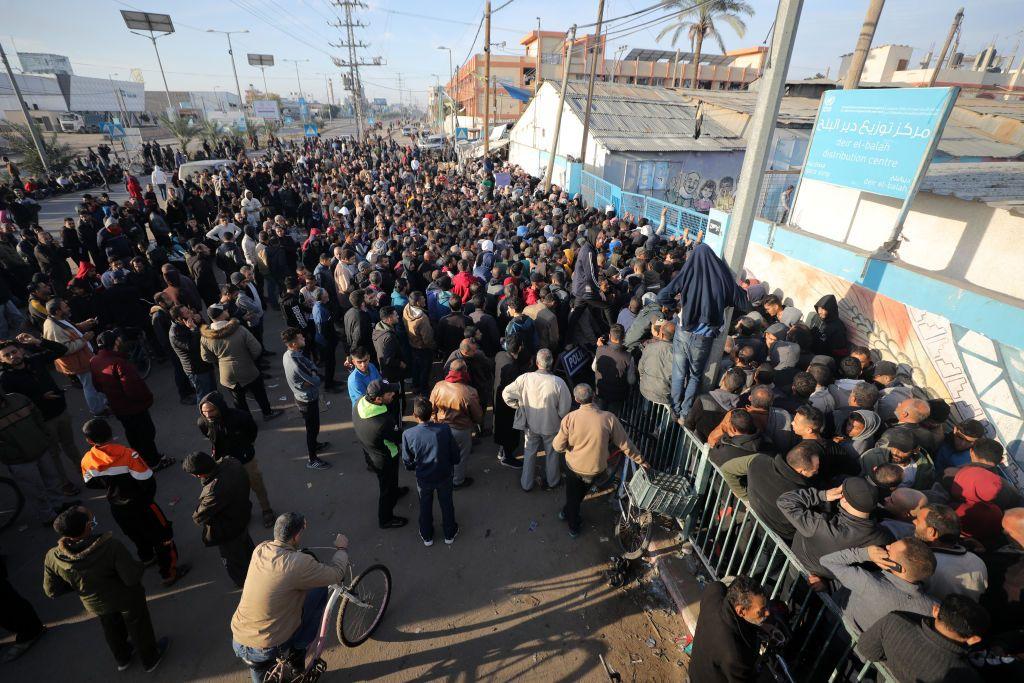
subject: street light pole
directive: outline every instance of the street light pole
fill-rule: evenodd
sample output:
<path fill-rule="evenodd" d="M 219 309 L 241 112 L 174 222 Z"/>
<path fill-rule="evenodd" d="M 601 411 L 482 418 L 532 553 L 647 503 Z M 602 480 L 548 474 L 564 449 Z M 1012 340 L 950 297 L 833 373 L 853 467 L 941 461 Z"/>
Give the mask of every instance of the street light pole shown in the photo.
<path fill-rule="evenodd" d="M 294 63 L 295 67 L 298 87 L 298 99 L 303 99 L 303 95 L 299 67 L 299 63 L 311 61 L 308 59 L 282 59 L 282 61 Z M 303 116 L 303 121 L 305 121 L 307 117 Z M 300 106 L 300 115 L 302 111 L 301 104 Z"/>
<path fill-rule="evenodd" d="M 232 45 L 231 38 L 231 33 L 244 34 L 250 32 L 244 29 L 237 31 L 224 31 L 212 29 L 207 29 L 207 32 L 220 33 L 225 35 L 227 39 L 234 77 L 236 84 L 236 89 L 243 115 L 243 119 L 246 125 L 247 132 L 249 128 L 248 119 L 244 101 L 242 97 Z"/>
<path fill-rule="evenodd" d="M 573 50 L 576 38 L 577 27 L 575 23 L 571 28 L 568 43 L 568 48 L 564 62 L 564 68 L 552 142 L 543 183 L 545 196 L 550 189 L 555 159 L 557 151 L 565 98 L 570 71 Z"/>
<path fill-rule="evenodd" d="M 586 155 L 591 113 L 594 84 L 596 73 L 598 51 L 600 47 L 601 33 L 605 0 L 599 0 L 596 26 L 595 30 L 594 53 L 593 58 L 591 61 L 583 124 L 583 133 L 581 145 L 580 158 L 581 167 L 585 168 Z"/>
<path fill-rule="evenodd" d="M 444 46 L 438 46 L 438 50 L 447 50 L 449 59 L 449 73 L 450 75 L 449 84 L 453 91 L 453 92 L 457 89 L 454 80 L 453 61 L 451 48 Z M 457 125 L 457 101 L 453 95 L 449 93 L 445 93 L 451 101 L 452 111 L 452 135 L 454 140 L 455 132 Z"/>
<path fill-rule="evenodd" d="M 0 44 L 0 55 L 23 114 L 26 120 L 30 135 L 34 145 L 40 158 L 41 164 L 45 172 L 49 174 L 49 165 L 47 159 L 45 148 L 36 128 L 34 120 L 30 115 L 27 105 L 22 95 L 20 87 L 17 83 L 2 44 Z"/>

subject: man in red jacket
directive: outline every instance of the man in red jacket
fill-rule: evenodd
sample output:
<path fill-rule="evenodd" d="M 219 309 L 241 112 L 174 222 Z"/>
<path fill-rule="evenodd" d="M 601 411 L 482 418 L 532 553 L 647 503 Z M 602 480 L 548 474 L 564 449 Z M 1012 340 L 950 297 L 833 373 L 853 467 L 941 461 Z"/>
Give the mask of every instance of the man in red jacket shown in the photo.
<path fill-rule="evenodd" d="M 943 483 L 951 495 L 950 505 L 955 509 L 960 521 L 963 536 L 973 539 L 993 551 L 1003 540 L 1001 523 L 1004 510 L 1018 506 L 1021 501 L 1020 495 L 1002 475 L 998 468 L 1004 457 L 1004 450 L 1001 444 L 992 439 L 985 437 L 974 440 L 970 452 L 971 462 L 963 467 L 946 469 Z"/>
<path fill-rule="evenodd" d="M 135 367 L 127 357 L 127 342 L 120 330 L 114 329 L 101 333 L 97 339 L 98 352 L 90 361 L 90 369 L 93 382 L 97 389 L 107 396 L 109 408 L 124 428 L 126 439 L 154 472 L 174 464 L 175 459 L 161 456 L 155 442 L 156 429 L 148 410 L 153 405 L 153 395 Z"/>
<path fill-rule="evenodd" d="M 459 298 L 462 303 L 468 302 L 471 296 L 471 285 L 477 281 L 471 272 L 471 263 L 467 260 L 463 259 L 458 262 L 458 273 L 452 278 L 452 293 Z"/>

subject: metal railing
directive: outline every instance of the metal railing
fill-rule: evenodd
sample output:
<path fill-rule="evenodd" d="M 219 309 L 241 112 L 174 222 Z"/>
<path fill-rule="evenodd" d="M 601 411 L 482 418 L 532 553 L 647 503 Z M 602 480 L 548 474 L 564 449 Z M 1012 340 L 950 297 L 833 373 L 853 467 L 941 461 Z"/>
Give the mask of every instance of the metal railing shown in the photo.
<path fill-rule="evenodd" d="M 788 213 L 783 204 L 783 197 L 786 187 L 798 185 L 800 170 L 768 170 L 763 173 L 762 182 L 756 207 L 758 217 L 774 223 L 787 223 L 789 219 Z M 796 197 L 791 195 L 790 202 Z"/>
<path fill-rule="evenodd" d="M 620 216 L 630 215 L 636 220 L 644 216 L 655 226 L 659 225 L 662 208 L 666 209 L 666 230 L 669 235 L 684 236 L 695 239 L 700 232 L 706 229 L 709 220 L 708 216 L 696 211 L 645 195 L 623 191 L 617 186 L 587 171 L 581 173 L 581 193 L 585 203 L 591 207 L 602 209 L 609 205 L 613 207 Z"/>
<path fill-rule="evenodd" d="M 680 521 L 684 536 L 706 571 L 714 580 L 744 574 L 761 581 L 772 598 L 785 604 L 789 609 L 783 620 L 791 636 L 781 650 L 773 668 L 777 679 L 804 682 L 862 681 L 872 670 L 876 679 L 885 680 L 889 677 L 884 667 L 860 661 L 853 652 L 857 639 L 843 619 L 841 610 L 828 595 L 812 590 L 807 580 L 807 574 L 784 540 L 771 530 L 729 486 L 718 467 L 708 459 L 709 448 L 691 432 L 675 422 L 668 406 L 649 402 L 635 390 L 620 414 L 632 441 L 655 470 L 676 474 L 685 473 L 692 477 L 699 501 L 688 518 Z"/>

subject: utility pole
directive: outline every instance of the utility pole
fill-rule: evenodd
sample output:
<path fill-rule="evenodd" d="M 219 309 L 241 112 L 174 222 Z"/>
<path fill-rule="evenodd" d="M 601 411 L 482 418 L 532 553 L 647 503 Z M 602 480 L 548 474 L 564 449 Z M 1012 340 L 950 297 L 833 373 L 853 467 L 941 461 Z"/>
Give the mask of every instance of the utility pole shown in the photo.
<path fill-rule="evenodd" d="M 933 87 L 945 60 L 946 55 L 954 36 L 959 29 L 964 16 L 964 7 L 958 9 L 954 18 L 948 34 L 938 58 L 935 68 L 933 69 L 928 81 L 927 87 Z"/>
<path fill-rule="evenodd" d="M 49 166 L 44 145 L 36 128 L 35 122 L 30 115 L 28 108 L 10 65 L 8 58 L 1 42 L 0 44 L 0 55 L 25 119 L 29 130 L 30 136 L 40 158 L 41 164 L 45 172 L 49 174 Z"/>
<path fill-rule="evenodd" d="M 536 49 L 535 71 L 534 88 L 534 95 L 538 94 L 542 79 L 542 58 L 541 25 L 541 18 L 537 16 L 537 36 L 535 49 Z"/>
<path fill-rule="evenodd" d="M 844 83 L 844 90 L 856 89 L 859 85 L 864 65 L 873 40 L 874 34 L 884 6 L 885 0 L 870 0 L 867 14 L 864 20 Z"/>
<path fill-rule="evenodd" d="M 241 34 L 250 32 L 244 29 L 239 31 L 224 31 L 212 29 L 207 29 L 207 32 L 218 33 L 224 34 L 227 39 L 229 50 L 228 50 L 232 65 L 234 76 L 236 83 L 236 90 L 239 100 L 239 105 L 243 114 L 243 120 L 246 125 L 246 129 L 248 132 L 248 118 L 245 106 L 245 102 L 242 96 L 234 57 L 231 39 L 231 34 L 236 33 Z"/>
<path fill-rule="evenodd" d="M 604 0 L 598 0 L 598 9 L 593 51 L 594 53 L 591 61 L 583 125 L 583 132 L 580 155 L 579 155 L 581 166 L 585 167 L 586 154 L 589 130 L 591 109 L 596 72 L 598 52 L 600 48 L 601 32 L 604 7 Z"/>
<path fill-rule="evenodd" d="M 398 94 L 399 92 L 399 105 L 400 107 L 404 106 L 404 93 L 402 85 L 402 76 L 400 72 L 396 75 Z"/>
<path fill-rule="evenodd" d="M 755 110 L 748 129 L 748 143 L 741 169 L 734 207 L 726 234 L 722 256 L 734 273 L 739 274 L 743 267 L 748 249 L 766 164 L 768 160 L 781 102 L 785 89 L 785 82 L 797 33 L 803 0 L 779 0 L 768 58 L 757 94 Z M 711 359 L 705 377 L 708 381 L 716 379 L 718 362 L 724 352 L 725 334 L 717 338 L 711 352 Z M 729 325 L 732 311 L 727 308 L 725 320 L 726 330 Z"/>
<path fill-rule="evenodd" d="M 359 66 L 380 66 L 384 62 L 378 57 L 369 62 L 359 60 L 357 50 L 368 46 L 355 40 L 355 28 L 365 27 L 364 23 L 353 21 L 353 8 L 366 8 L 366 4 L 359 0 L 334 0 L 333 4 L 344 9 L 345 20 L 328 24 L 333 27 L 345 30 L 345 41 L 340 43 L 328 43 L 334 47 L 348 49 L 348 61 L 335 57 L 331 59 L 338 68 L 349 68 L 349 89 L 352 93 L 354 114 L 356 119 L 357 137 L 361 138 L 364 131 L 363 94 L 359 72 Z"/>
<path fill-rule="evenodd" d="M 568 43 L 568 49 L 564 61 L 563 77 L 560 92 L 554 131 L 543 185 L 545 196 L 550 189 L 558 143 L 565 98 L 569 76 L 571 63 L 577 28 L 575 24 L 571 28 Z"/>
<path fill-rule="evenodd" d="M 487 159 L 489 152 L 490 105 L 490 96 L 491 88 L 490 77 L 491 55 L 491 1 L 487 0 L 485 8 L 485 36 L 484 40 L 485 58 L 485 87 L 484 110 L 483 139 L 483 158 Z"/>
<path fill-rule="evenodd" d="M 672 70 L 672 86 L 673 88 L 677 87 L 678 63 L 679 63 L 680 51 L 677 47 L 675 54 Z"/>
<path fill-rule="evenodd" d="M 1007 92 L 1004 96 L 1003 99 L 1007 101 L 1011 99 L 1015 88 L 1021 76 L 1022 71 L 1024 71 L 1024 58 L 1023 56 L 1008 86 Z M 1012 64 L 1009 65 L 1012 69 Z"/>
<path fill-rule="evenodd" d="M 457 93 L 458 89 L 454 75 L 451 48 L 444 46 L 438 46 L 438 50 L 447 50 L 449 59 L 449 84 L 453 92 Z M 454 140 L 457 123 L 457 108 L 458 104 L 456 98 L 450 93 L 444 92 L 450 102 L 452 107 L 452 136 Z"/>

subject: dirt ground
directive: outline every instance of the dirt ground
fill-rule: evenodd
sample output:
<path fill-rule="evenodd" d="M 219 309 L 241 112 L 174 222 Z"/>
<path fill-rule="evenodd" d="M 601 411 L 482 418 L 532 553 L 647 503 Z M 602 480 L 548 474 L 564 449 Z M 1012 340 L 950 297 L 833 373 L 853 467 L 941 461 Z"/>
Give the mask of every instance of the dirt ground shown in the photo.
<path fill-rule="evenodd" d="M 328 471 L 305 469 L 303 426 L 280 372 L 280 356 L 274 358 L 268 392 L 274 405 L 288 408 L 287 415 L 262 427 L 256 449 L 275 511 L 299 510 L 309 517 L 306 545 L 329 545 L 336 531 L 348 534 L 356 570 L 381 561 L 391 569 L 394 585 L 390 607 L 375 637 L 357 649 L 347 649 L 331 637 L 324 680 L 565 681 L 606 681 L 600 655 L 627 681 L 680 681 L 684 659 L 674 641 L 684 631 L 657 577 L 645 575 L 627 588 L 610 588 L 603 573 L 615 548 L 612 513 L 605 496 L 586 501 L 584 535 L 573 541 L 557 517 L 565 491 L 523 493 L 518 486 L 519 472 L 498 466 L 490 438 L 475 445 L 469 468 L 477 483 L 456 493 L 455 506 L 462 532 L 453 546 L 423 547 L 415 527 L 417 506 L 414 493 L 400 501 L 396 512 L 413 520 L 402 530 L 380 531 L 376 524 L 376 480 L 366 469 L 351 427 L 348 396 L 334 394 L 323 419 L 322 438 L 332 442 L 325 456 L 335 467 Z M 190 517 L 200 486 L 175 466 L 158 474 L 158 502 L 172 521 L 182 561 L 193 564 L 192 574 L 170 590 L 162 589 L 156 569 L 148 569 L 144 579 L 156 633 L 172 637 L 172 647 L 157 673 L 146 676 L 138 663 L 119 675 L 98 626 L 73 595 L 50 600 L 41 591 L 42 557 L 55 540 L 55 533 L 34 523 L 27 512 L 14 527 L 0 534 L 0 552 L 6 555 L 11 581 L 35 607 L 50 630 L 23 659 L 0 668 L 3 681 L 246 681 L 249 675 L 231 651 L 230 618 L 239 599 L 214 549 L 204 547 Z M 207 445 L 195 425 L 196 408 L 179 405 L 168 364 L 156 365 L 148 382 L 158 398 L 153 412 L 162 451 L 178 458 Z M 84 489 L 83 501 L 98 514 L 99 529 L 120 535 L 101 494 Z M 68 393 L 75 428 L 88 417 L 79 391 Z M 269 313 L 265 339 L 279 352 L 280 315 Z M 249 528 L 257 543 L 271 537 L 255 517 Z M 412 476 L 403 470 L 400 483 L 415 486 Z"/>

